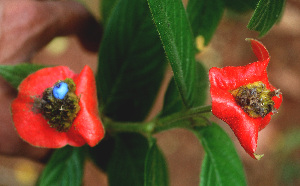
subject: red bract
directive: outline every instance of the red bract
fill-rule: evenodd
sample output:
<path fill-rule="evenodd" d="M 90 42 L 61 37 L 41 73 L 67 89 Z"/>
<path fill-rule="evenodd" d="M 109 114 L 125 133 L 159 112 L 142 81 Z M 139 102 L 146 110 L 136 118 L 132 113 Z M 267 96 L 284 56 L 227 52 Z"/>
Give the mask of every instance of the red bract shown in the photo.
<path fill-rule="evenodd" d="M 209 72 L 210 90 L 212 101 L 212 112 L 215 116 L 224 121 L 229 125 L 237 137 L 241 145 L 250 156 L 256 159 L 258 159 L 262 156 L 254 154 L 257 146 L 258 132 L 264 128 L 270 121 L 273 112 L 266 113 L 267 115 L 260 117 L 251 117 L 237 102 L 232 93 L 233 91 L 250 84 L 261 82 L 265 85 L 266 90 L 278 93 L 278 94 L 272 96 L 270 100 L 273 100 L 273 104 L 274 109 L 278 109 L 280 107 L 282 100 L 282 95 L 279 95 L 279 91 L 269 83 L 266 70 L 270 58 L 268 52 L 263 44 L 253 39 L 249 39 L 253 50 L 259 61 L 249 64 L 245 66 L 217 68 L 215 67 L 211 68 Z"/>
<path fill-rule="evenodd" d="M 18 97 L 12 102 L 12 114 L 15 127 L 21 138 L 31 144 L 35 146 L 51 148 L 59 148 L 68 144 L 72 146 L 81 146 L 86 143 L 91 146 L 95 146 L 104 137 L 104 129 L 98 114 L 98 105 L 96 91 L 95 79 L 92 70 L 87 66 L 84 67 L 80 74 L 76 74 L 67 67 L 63 66 L 57 66 L 59 67 L 45 68 L 40 70 L 32 74 L 25 78 L 18 88 L 19 92 Z M 34 105 L 36 97 L 41 97 L 46 88 L 51 87 L 60 80 L 64 80 L 67 78 L 71 78 L 74 82 L 76 86 L 75 94 L 80 98 L 79 103 L 80 109 L 75 118 L 70 129 L 66 132 L 58 132 L 55 128 L 51 128 L 41 113 L 34 111 Z"/>

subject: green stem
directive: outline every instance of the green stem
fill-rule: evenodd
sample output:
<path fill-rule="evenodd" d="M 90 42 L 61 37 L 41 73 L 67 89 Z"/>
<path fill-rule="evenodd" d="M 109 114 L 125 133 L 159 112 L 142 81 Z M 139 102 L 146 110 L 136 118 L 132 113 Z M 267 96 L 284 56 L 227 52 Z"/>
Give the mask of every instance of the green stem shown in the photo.
<path fill-rule="evenodd" d="M 142 123 L 136 122 L 119 122 L 113 121 L 109 119 L 104 119 L 104 122 L 105 128 L 107 131 L 116 132 L 133 132 L 150 134 L 155 126 L 155 124 L 153 121 L 149 122 Z"/>
<path fill-rule="evenodd" d="M 211 111 L 211 105 L 207 106 L 204 106 L 192 108 L 188 110 L 183 112 L 179 112 L 165 117 L 158 120 L 157 120 L 155 128 L 154 133 L 160 132 L 166 130 L 177 127 L 178 128 L 189 128 L 196 123 L 192 122 L 194 118 L 198 118 L 203 119 L 207 124 L 207 120 L 206 118 L 203 114 L 212 112 Z"/>
<path fill-rule="evenodd" d="M 211 106 L 201 106 L 203 107 L 198 107 L 194 108 L 181 112 L 175 113 L 169 116 L 163 118 L 159 118 L 151 121 L 149 122 L 142 123 L 136 122 L 117 122 L 113 121 L 108 118 L 103 118 L 104 123 L 105 127 L 106 130 L 112 132 L 132 132 L 143 133 L 147 135 L 151 135 L 153 133 L 157 133 L 166 130 L 174 128 L 188 128 L 195 124 L 193 119 L 196 118 L 204 119 L 205 123 L 207 120 L 206 118 L 203 114 L 211 112 Z"/>

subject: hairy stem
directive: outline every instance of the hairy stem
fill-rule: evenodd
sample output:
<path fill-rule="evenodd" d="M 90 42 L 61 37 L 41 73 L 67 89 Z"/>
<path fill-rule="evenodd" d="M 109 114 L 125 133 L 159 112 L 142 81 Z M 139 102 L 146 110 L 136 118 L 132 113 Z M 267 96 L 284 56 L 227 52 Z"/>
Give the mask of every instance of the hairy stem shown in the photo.
<path fill-rule="evenodd" d="M 208 121 L 205 115 L 206 114 L 211 112 L 211 106 L 206 106 L 196 107 L 185 111 L 172 114 L 163 118 L 156 118 L 148 122 L 141 123 L 139 122 L 119 122 L 113 121 L 108 118 L 103 117 L 103 121 L 105 128 L 108 132 L 132 132 L 143 133 L 149 135 L 170 129 L 175 128 L 189 128 L 196 125 L 200 125 L 202 126 L 207 125 Z"/>

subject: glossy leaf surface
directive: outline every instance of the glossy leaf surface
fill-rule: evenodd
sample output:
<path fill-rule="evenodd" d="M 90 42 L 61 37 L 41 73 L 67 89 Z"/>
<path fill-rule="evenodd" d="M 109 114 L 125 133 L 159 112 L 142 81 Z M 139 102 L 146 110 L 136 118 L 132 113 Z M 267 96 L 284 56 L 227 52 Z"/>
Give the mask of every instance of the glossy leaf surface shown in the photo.
<path fill-rule="evenodd" d="M 121 121 L 139 121 L 144 119 L 152 105 L 155 98 L 162 79 L 165 68 L 165 55 L 157 32 L 151 18 L 149 9 L 146 1 L 134 0 L 121 0 L 113 9 L 107 23 L 99 54 L 99 60 L 98 73 L 96 78 L 98 87 L 99 98 L 103 108 L 103 113 L 113 119 Z"/>
<path fill-rule="evenodd" d="M 196 73 L 195 64 L 195 54 L 193 38 L 192 32 L 188 21 L 186 13 L 181 0 L 175 0 L 171 1 L 165 0 L 148 0 L 149 5 L 155 24 L 160 35 L 161 40 L 163 44 L 165 52 L 170 63 L 174 74 L 174 78 L 180 94 L 182 100 L 185 106 L 189 108 L 195 106 L 195 90 L 194 92 L 195 84 L 195 71 Z"/>
<path fill-rule="evenodd" d="M 246 185 L 245 177 L 243 167 L 239 157 L 231 140 L 224 130 L 216 124 L 211 124 L 213 125 L 202 128 L 195 128 L 194 132 L 201 142 L 205 150 L 207 156 L 202 167 L 202 171 L 201 182 L 206 183 L 214 182 L 215 180 L 216 185 L 233 186 L 233 185 L 240 186 Z M 209 179 L 211 180 L 204 180 Z"/>
<path fill-rule="evenodd" d="M 45 68 L 45 66 L 41 65 L 34 64 L 30 64 L 24 63 L 25 64 L 11 65 L 0 65 L 0 75 L 15 88 L 17 88 L 22 81 L 30 74 L 40 69 Z"/>
<path fill-rule="evenodd" d="M 257 31 L 261 34 L 258 35 L 261 37 L 265 35 L 273 26 L 276 22 L 277 23 L 280 18 L 284 8 L 285 0 L 276 0 L 278 1 L 270 0 L 260 0 L 247 26 L 248 29 Z"/>
<path fill-rule="evenodd" d="M 45 167 L 37 185 L 40 186 L 58 185 L 65 186 L 78 186 L 82 185 L 82 180 L 84 164 L 85 152 L 85 147 L 77 148 L 66 146 L 66 147 L 56 150 L 53 154 L 46 167 Z"/>
<path fill-rule="evenodd" d="M 199 185 L 202 186 L 208 186 L 217 185 L 217 180 L 218 180 L 216 176 L 217 176 L 214 170 L 214 167 L 212 163 L 210 158 L 206 155 L 205 155 L 203 160 L 201 168 L 200 183 Z"/>
<path fill-rule="evenodd" d="M 147 139 L 143 136 L 139 134 L 135 133 L 123 133 L 116 136 L 116 142 L 114 151 L 108 165 L 108 177 L 110 186 L 120 186 L 120 185 L 124 186 L 143 185 L 144 183 L 144 173 L 145 161 L 147 153 L 149 146 Z"/>
<path fill-rule="evenodd" d="M 155 142 L 154 138 L 151 146 L 148 151 L 146 158 L 145 166 L 145 170 L 144 174 L 145 178 L 144 186 L 167 186 L 169 185 L 168 174 L 167 164 L 164 156 L 161 151 L 157 145 L 156 140 Z"/>
<path fill-rule="evenodd" d="M 176 85 L 174 78 L 172 78 L 170 82 L 165 95 L 164 100 L 163 108 L 160 117 L 162 117 L 178 112 L 182 111 L 184 109 L 184 105 L 181 98 Z M 207 89 L 208 87 L 208 82 L 207 71 L 203 65 L 199 62 L 197 62 L 196 65 L 196 76 L 197 78 L 195 84 L 195 91 L 197 96 L 196 98 L 197 104 L 194 105 L 200 106 L 204 104 L 206 100 Z"/>
<path fill-rule="evenodd" d="M 223 0 L 225 3 L 226 8 L 227 8 L 236 12 L 241 13 L 246 12 L 252 10 L 254 10 L 256 6 L 256 5 L 259 0 L 245 0 L 247 1 L 243 0 Z"/>
<path fill-rule="evenodd" d="M 117 5 L 119 0 L 102 0 L 100 6 L 100 11 L 104 27 L 106 25 L 109 18 L 113 10 L 116 6 Z"/>
<path fill-rule="evenodd" d="M 208 0 L 210 1 L 202 0 L 189 0 L 187 8 L 187 11 L 190 23 L 193 31 L 194 37 L 200 36 L 204 37 L 204 44 L 207 45 L 211 39 L 222 17 L 224 10 L 224 4 L 223 0 Z"/>

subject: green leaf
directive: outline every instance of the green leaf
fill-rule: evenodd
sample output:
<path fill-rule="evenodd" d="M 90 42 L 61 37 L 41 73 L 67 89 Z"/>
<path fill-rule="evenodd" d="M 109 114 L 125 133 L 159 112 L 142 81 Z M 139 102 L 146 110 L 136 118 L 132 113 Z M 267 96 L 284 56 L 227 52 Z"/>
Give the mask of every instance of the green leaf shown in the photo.
<path fill-rule="evenodd" d="M 101 45 L 100 49 L 99 58 L 98 73 L 96 77 L 100 102 L 103 108 L 102 113 L 115 120 L 122 121 L 140 121 L 144 119 L 148 113 L 155 99 L 162 80 L 166 65 L 165 55 L 157 32 L 151 18 L 149 9 L 146 1 L 136 0 L 121 0 L 113 10 L 109 18 Z"/>
<path fill-rule="evenodd" d="M 174 78 L 172 78 L 168 86 L 166 93 L 164 97 L 164 100 L 162 112 L 161 111 L 160 117 L 164 117 L 174 113 L 179 112 L 184 109 L 184 106 L 181 98 L 176 85 Z"/>
<path fill-rule="evenodd" d="M 202 186 L 210 186 L 217 185 L 217 178 L 214 169 L 213 165 L 210 158 L 206 155 L 205 155 L 203 160 L 201 168 L 200 183 L 199 185 Z"/>
<path fill-rule="evenodd" d="M 17 89 L 20 83 L 29 75 L 34 72 L 38 70 L 46 67 L 46 66 L 34 64 L 22 63 L 23 64 L 13 65 L 0 65 L 0 75 L 15 88 Z"/>
<path fill-rule="evenodd" d="M 188 2 L 187 11 L 189 20 L 195 37 L 200 36 L 204 37 L 204 44 L 207 45 L 210 41 L 212 37 L 215 32 L 218 25 L 222 17 L 224 10 L 224 4 L 223 0 L 189 0 Z"/>
<path fill-rule="evenodd" d="M 195 97 L 194 101 L 195 101 L 194 105 L 196 106 L 200 106 L 204 105 L 206 101 L 207 95 L 208 81 L 209 83 L 208 76 L 208 72 L 204 65 L 200 62 L 197 62 L 196 65 L 196 75 L 195 92 Z"/>
<path fill-rule="evenodd" d="M 174 113 L 182 111 L 184 108 L 184 106 L 181 98 L 177 88 L 175 82 L 174 78 L 172 78 L 167 89 L 164 99 L 164 102 L 162 111 L 160 115 L 160 117 L 164 117 Z M 197 79 L 195 85 L 195 90 L 197 97 L 195 104 L 195 105 L 200 106 L 204 104 L 206 100 L 207 94 L 208 82 L 208 78 L 207 71 L 200 61 L 199 63 L 196 63 L 196 75 Z"/>
<path fill-rule="evenodd" d="M 174 78 L 185 107 L 189 108 L 195 106 L 195 94 L 194 90 L 195 86 L 195 51 L 193 37 L 192 33 L 187 17 L 186 13 L 181 0 L 175 0 L 171 1 L 167 0 L 148 0 L 149 6 L 155 23 L 165 50 L 165 52 L 170 63 L 174 74 Z"/>
<path fill-rule="evenodd" d="M 144 186 L 168 186 L 169 184 L 167 164 L 163 154 L 157 145 L 156 141 L 154 138 L 152 144 L 148 152 L 146 158 L 145 166 L 145 170 L 144 174 L 145 178 Z"/>
<path fill-rule="evenodd" d="M 230 8 L 229 9 L 239 13 L 248 12 L 246 11 L 254 10 L 259 0 L 224 0 L 226 8 Z"/>
<path fill-rule="evenodd" d="M 111 13 L 116 6 L 119 0 L 102 0 L 100 3 L 100 16 L 101 14 L 103 24 L 106 25 L 109 18 L 111 14 Z"/>
<path fill-rule="evenodd" d="M 149 149 L 149 145 L 147 139 L 143 136 L 139 134 L 135 133 L 124 133 L 116 135 L 116 142 L 114 151 L 108 165 L 108 177 L 110 186 L 140 186 L 144 184 L 144 174 L 146 154 Z"/>
<path fill-rule="evenodd" d="M 85 154 L 85 147 L 78 148 L 69 146 L 63 147 L 65 148 L 58 149 L 54 152 L 46 167 L 45 167 L 37 185 L 42 186 L 56 185 L 57 186 L 82 186 L 82 180 L 84 164 Z"/>
<path fill-rule="evenodd" d="M 270 0 L 260 0 L 249 22 L 247 26 L 248 29 L 253 30 L 260 32 L 259 37 L 260 37 L 264 36 L 281 17 L 282 12 L 283 14 L 283 9 L 285 4 L 285 0 L 276 0 L 278 1 Z"/>
<path fill-rule="evenodd" d="M 204 127 L 198 127 L 194 129 L 194 132 L 201 141 L 206 153 L 206 159 L 202 168 L 201 182 L 206 183 L 217 183 L 213 185 L 235 186 L 233 185 L 240 186 L 246 185 L 245 175 L 242 164 L 233 144 L 231 140 L 221 127 L 214 123 L 210 126 Z"/>

